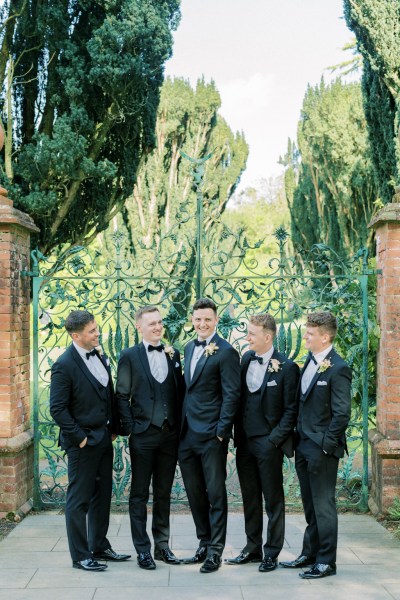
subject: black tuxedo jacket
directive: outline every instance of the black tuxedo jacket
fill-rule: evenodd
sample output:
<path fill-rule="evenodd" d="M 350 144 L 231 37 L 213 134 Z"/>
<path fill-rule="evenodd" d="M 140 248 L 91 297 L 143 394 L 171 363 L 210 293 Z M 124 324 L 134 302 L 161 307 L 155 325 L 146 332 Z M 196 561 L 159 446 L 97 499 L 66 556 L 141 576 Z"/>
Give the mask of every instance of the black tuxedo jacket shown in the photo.
<path fill-rule="evenodd" d="M 96 378 L 92 375 L 72 343 L 69 348 L 59 357 L 52 367 L 50 394 L 50 414 L 60 428 L 59 445 L 64 449 L 78 445 L 87 437 L 87 445 L 97 445 L 103 438 L 107 421 L 107 405 L 99 390 L 99 385 Z M 114 392 L 109 364 L 106 356 L 102 354 L 101 359 L 109 375 L 109 388 L 112 404 L 111 432 L 118 433 L 118 420 L 114 400 Z"/>
<path fill-rule="evenodd" d="M 127 349 L 122 352 L 119 360 L 116 389 L 116 400 L 125 435 L 140 433 L 147 430 L 151 422 L 154 404 L 154 397 L 153 380 L 147 355 L 147 351 L 142 341 L 141 343 Z M 180 419 L 184 385 L 179 352 L 175 348 L 172 360 L 167 352 L 166 356 L 169 370 L 173 373 L 176 389 L 176 407 L 178 424 Z"/>
<path fill-rule="evenodd" d="M 271 358 L 280 361 L 280 369 L 276 372 L 266 371 L 261 388 L 260 400 L 262 410 L 267 426 L 270 431 L 269 436 L 270 441 L 278 447 L 282 448 L 286 456 L 290 457 L 294 456 L 294 441 L 293 436 L 296 419 L 296 411 L 297 391 L 299 379 L 299 366 L 275 349 Z M 251 361 L 252 351 L 248 351 L 242 356 L 241 369 L 241 396 L 240 409 L 235 420 L 234 429 L 234 439 L 236 447 L 245 441 L 246 436 L 243 427 L 243 413 L 245 406 L 247 391 L 246 375 Z"/>
<path fill-rule="evenodd" d="M 195 345 L 193 341 L 189 342 L 185 349 L 185 378 L 186 390 L 182 418 L 182 435 L 185 430 L 187 417 L 193 431 L 205 440 L 218 436 L 222 438 L 229 439 L 231 435 L 233 421 L 239 405 L 240 391 L 240 364 L 238 352 L 225 340 L 216 334 L 211 340 L 218 348 L 213 354 L 208 356 L 204 352 L 197 363 L 192 380 L 190 376 L 190 367 Z"/>
<path fill-rule="evenodd" d="M 331 361 L 331 366 L 323 372 L 317 372 L 311 382 L 303 398 L 302 422 L 301 426 L 304 433 L 321 447 L 327 453 L 342 457 L 346 448 L 345 432 L 351 416 L 351 385 L 352 373 L 350 368 L 344 360 L 333 349 L 325 359 Z M 301 377 L 309 362 L 308 358 L 301 372 Z M 300 385 L 298 394 L 299 402 L 302 395 Z"/>

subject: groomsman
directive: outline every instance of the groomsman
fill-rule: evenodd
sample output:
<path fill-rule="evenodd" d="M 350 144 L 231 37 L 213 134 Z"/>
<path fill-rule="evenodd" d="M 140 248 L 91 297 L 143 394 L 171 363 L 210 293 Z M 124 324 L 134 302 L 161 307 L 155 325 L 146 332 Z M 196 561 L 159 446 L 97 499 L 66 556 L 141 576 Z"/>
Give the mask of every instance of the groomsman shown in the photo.
<path fill-rule="evenodd" d="M 336 561 L 338 522 L 335 499 L 335 492 L 339 459 L 347 451 L 345 433 L 351 415 L 351 369 L 333 348 L 332 344 L 337 332 L 336 318 L 330 312 L 318 312 L 308 315 L 304 337 L 306 346 L 310 352 L 301 374 L 301 387 L 299 396 L 297 426 L 296 469 L 300 484 L 302 499 L 307 525 L 304 535 L 301 555 L 294 560 L 280 563 L 285 568 L 299 568 L 310 565 L 310 569 L 299 574 L 302 579 L 316 579 L 336 574 Z"/>
<path fill-rule="evenodd" d="M 114 400 L 114 394 L 108 358 L 99 351 L 99 330 L 93 315 L 85 310 L 73 310 L 65 320 L 65 327 L 72 339 L 72 344 L 57 360 L 52 367 L 50 393 L 50 414 L 60 428 L 59 444 L 68 456 L 68 486 L 65 513 L 69 548 L 74 567 L 88 571 L 104 571 L 108 566 L 97 560 L 122 561 L 129 559 L 130 555 L 118 554 L 113 550 L 106 536 L 108 531 L 112 488 L 113 453 L 112 440 L 116 437 L 118 421 Z"/>
<path fill-rule="evenodd" d="M 239 403 L 240 387 L 240 369 L 239 356 L 232 346 L 216 333 L 218 319 L 216 305 L 210 298 L 200 298 L 193 306 L 192 321 L 198 338 L 188 343 L 185 349 L 185 373 L 186 391 L 183 408 L 179 462 L 199 541 L 199 547 L 193 557 L 184 561 L 187 564 L 204 563 L 199 570 L 203 573 L 209 573 L 219 569 L 226 538 L 227 513 L 226 474 L 227 446 L 231 435 L 232 425 Z"/>
<path fill-rule="evenodd" d="M 156 569 L 156 565 L 151 554 L 151 544 L 146 528 L 150 484 L 152 479 L 153 499 L 153 508 L 152 531 L 154 543 L 154 558 L 170 565 L 178 565 L 181 561 L 174 555 L 169 547 L 170 525 L 170 496 L 176 469 L 177 460 L 178 438 L 183 390 L 183 380 L 179 352 L 171 346 L 166 346 L 160 343 L 163 333 L 163 324 L 161 314 L 156 306 L 148 305 L 138 310 L 135 316 L 137 330 L 142 335 L 142 342 L 122 352 L 118 366 L 116 396 L 123 426 L 129 437 L 130 456 L 132 469 L 132 478 L 129 503 L 132 539 L 138 555 L 137 560 L 139 567 L 148 570 Z"/>
<path fill-rule="evenodd" d="M 247 338 L 249 349 L 243 356 L 241 366 L 241 400 L 240 409 L 235 419 L 234 432 L 237 470 L 242 493 L 247 543 L 238 556 L 224 561 L 228 564 L 238 565 L 250 562 L 260 562 L 259 572 L 267 572 L 274 570 L 277 565 L 277 558 L 284 544 L 285 511 L 282 468 L 284 454 L 289 457 L 293 456 L 293 433 L 296 417 L 296 393 L 299 377 L 299 370 L 298 366 L 274 348 L 273 343 L 276 332 L 276 323 L 271 315 L 265 313 L 251 316 L 249 320 Z M 261 503 L 264 495 L 265 507 L 268 518 L 267 535 L 262 554 L 263 509 Z"/>

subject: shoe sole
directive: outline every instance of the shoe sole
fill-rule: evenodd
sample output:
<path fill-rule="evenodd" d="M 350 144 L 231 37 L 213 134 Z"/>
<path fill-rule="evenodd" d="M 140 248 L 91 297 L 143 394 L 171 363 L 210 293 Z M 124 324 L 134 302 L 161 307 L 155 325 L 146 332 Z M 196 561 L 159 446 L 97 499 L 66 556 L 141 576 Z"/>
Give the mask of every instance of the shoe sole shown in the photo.
<path fill-rule="evenodd" d="M 260 563 L 262 562 L 262 558 L 261 557 L 257 559 L 252 559 L 247 561 L 239 562 L 234 562 L 229 560 L 231 559 L 226 559 L 224 560 L 224 564 L 232 565 L 235 566 L 235 565 L 239 566 L 245 564 L 256 563 Z"/>
<path fill-rule="evenodd" d="M 332 573 L 323 574 L 316 576 L 311 576 L 304 574 L 306 573 L 300 574 L 299 573 L 299 577 L 303 579 L 311 579 L 309 580 L 315 579 L 319 579 L 335 575 L 337 574 L 336 572 L 332 572 Z"/>
<path fill-rule="evenodd" d="M 79 569 L 82 570 L 89 572 L 102 572 L 106 570 L 107 568 L 107 566 L 105 564 L 103 568 L 86 568 L 80 565 L 77 565 L 73 564 L 73 568 Z"/>

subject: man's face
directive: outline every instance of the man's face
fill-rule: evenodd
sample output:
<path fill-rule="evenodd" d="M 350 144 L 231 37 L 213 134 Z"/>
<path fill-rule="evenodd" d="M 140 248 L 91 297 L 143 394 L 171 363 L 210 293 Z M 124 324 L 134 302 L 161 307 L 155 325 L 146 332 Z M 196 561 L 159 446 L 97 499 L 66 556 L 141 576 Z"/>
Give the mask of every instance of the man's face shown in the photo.
<path fill-rule="evenodd" d="M 208 337 L 212 335 L 216 328 L 218 322 L 218 318 L 213 309 L 209 308 L 202 308 L 194 311 L 192 317 L 192 322 L 200 340 L 204 340 Z"/>
<path fill-rule="evenodd" d="M 319 327 L 317 326 L 314 327 L 306 326 L 306 330 L 303 338 L 305 341 L 305 347 L 309 350 L 314 354 L 317 354 L 327 348 L 331 343 L 330 336 Z"/>
<path fill-rule="evenodd" d="M 256 325 L 249 322 L 247 329 L 247 335 L 245 339 L 248 341 L 250 349 L 259 355 L 261 355 L 268 351 L 272 346 L 273 340 L 273 336 L 271 332 L 265 329 L 260 325 Z"/>
<path fill-rule="evenodd" d="M 83 348 L 88 351 L 91 351 L 95 347 L 99 345 L 99 339 L 100 333 L 96 321 L 93 320 L 86 324 L 84 328 L 81 331 L 72 333 L 71 336 L 74 342 L 79 346 Z"/>
<path fill-rule="evenodd" d="M 142 336 L 143 340 L 153 345 L 158 345 L 163 335 L 163 324 L 161 315 L 158 311 L 143 313 L 142 315 L 136 324 L 137 329 Z"/>

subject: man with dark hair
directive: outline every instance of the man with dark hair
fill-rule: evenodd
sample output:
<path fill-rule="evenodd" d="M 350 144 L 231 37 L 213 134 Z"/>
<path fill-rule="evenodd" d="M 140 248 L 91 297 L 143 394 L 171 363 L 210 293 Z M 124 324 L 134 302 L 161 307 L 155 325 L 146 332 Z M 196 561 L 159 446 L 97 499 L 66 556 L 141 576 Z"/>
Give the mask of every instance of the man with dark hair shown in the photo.
<path fill-rule="evenodd" d="M 251 315 L 248 325 L 247 340 L 250 348 L 243 356 L 241 364 L 241 405 L 234 424 L 234 436 L 236 449 L 236 465 L 242 493 L 247 544 L 238 556 L 224 561 L 228 564 L 236 565 L 251 562 L 260 562 L 259 572 L 267 572 L 274 570 L 277 565 L 277 558 L 284 544 L 285 518 L 285 510 L 282 467 L 284 454 L 290 458 L 294 455 L 293 432 L 296 419 L 296 396 L 299 377 L 299 369 L 297 365 L 275 349 L 273 343 L 276 332 L 275 319 L 267 313 Z M 264 546 L 264 558 L 261 552 L 263 524 L 262 496 L 264 496 L 266 512 L 268 517 L 267 537 Z"/>
<path fill-rule="evenodd" d="M 188 343 L 185 349 L 185 373 L 186 391 L 182 416 L 181 439 L 179 450 L 179 462 L 200 545 L 193 557 L 184 561 L 187 564 L 204 563 L 200 569 L 201 573 L 209 573 L 217 570 L 220 566 L 222 553 L 225 545 L 227 518 L 226 470 L 227 450 L 232 428 L 232 424 L 239 404 L 240 386 L 240 366 L 238 354 L 234 348 L 216 333 L 218 318 L 215 302 L 207 298 L 201 298 L 193 305 L 192 322 L 198 338 Z"/>
<path fill-rule="evenodd" d="M 149 304 L 138 310 L 135 316 L 137 330 L 142 335 L 142 342 L 122 352 L 119 360 L 116 390 L 116 397 L 124 429 L 129 435 L 130 456 L 132 468 L 132 478 L 129 503 L 132 539 L 138 555 L 137 562 L 142 569 L 155 570 L 156 565 L 151 554 L 151 543 L 146 530 L 149 489 L 152 479 L 153 495 L 153 512 L 152 531 L 154 542 L 154 558 L 170 565 L 178 565 L 181 561 L 174 555 L 169 547 L 170 527 L 170 497 L 177 461 L 178 437 L 183 391 L 184 386 L 179 352 L 171 346 L 166 346 L 160 343 L 163 333 L 163 322 L 158 307 Z"/>
<path fill-rule="evenodd" d="M 98 563 L 97 560 L 122 561 L 129 559 L 130 555 L 118 554 L 112 549 L 107 537 L 112 491 L 113 448 L 112 441 L 116 436 L 118 420 L 114 405 L 114 394 L 108 358 L 98 350 L 99 330 L 93 315 L 87 311 L 75 310 L 70 313 L 65 322 L 65 327 L 72 339 L 72 344 L 58 359 L 52 367 L 50 394 L 50 414 L 60 428 L 59 444 L 68 455 L 68 486 L 65 512 L 68 541 L 74 568 L 90 571 L 104 571 L 108 565 Z"/>
<path fill-rule="evenodd" d="M 304 337 L 306 347 L 310 351 L 301 373 L 301 382 L 298 405 L 297 432 L 297 444 L 295 454 L 296 469 L 300 484 L 302 499 L 307 525 L 304 536 L 301 554 L 294 560 L 280 563 L 283 567 L 292 568 L 312 567 L 299 575 L 304 579 L 316 579 L 336 574 L 336 562 L 338 523 L 335 499 L 335 491 L 339 459 L 347 451 L 345 433 L 351 415 L 351 369 L 331 346 L 337 331 L 337 320 L 330 312 L 318 312 L 308 315 Z"/>

